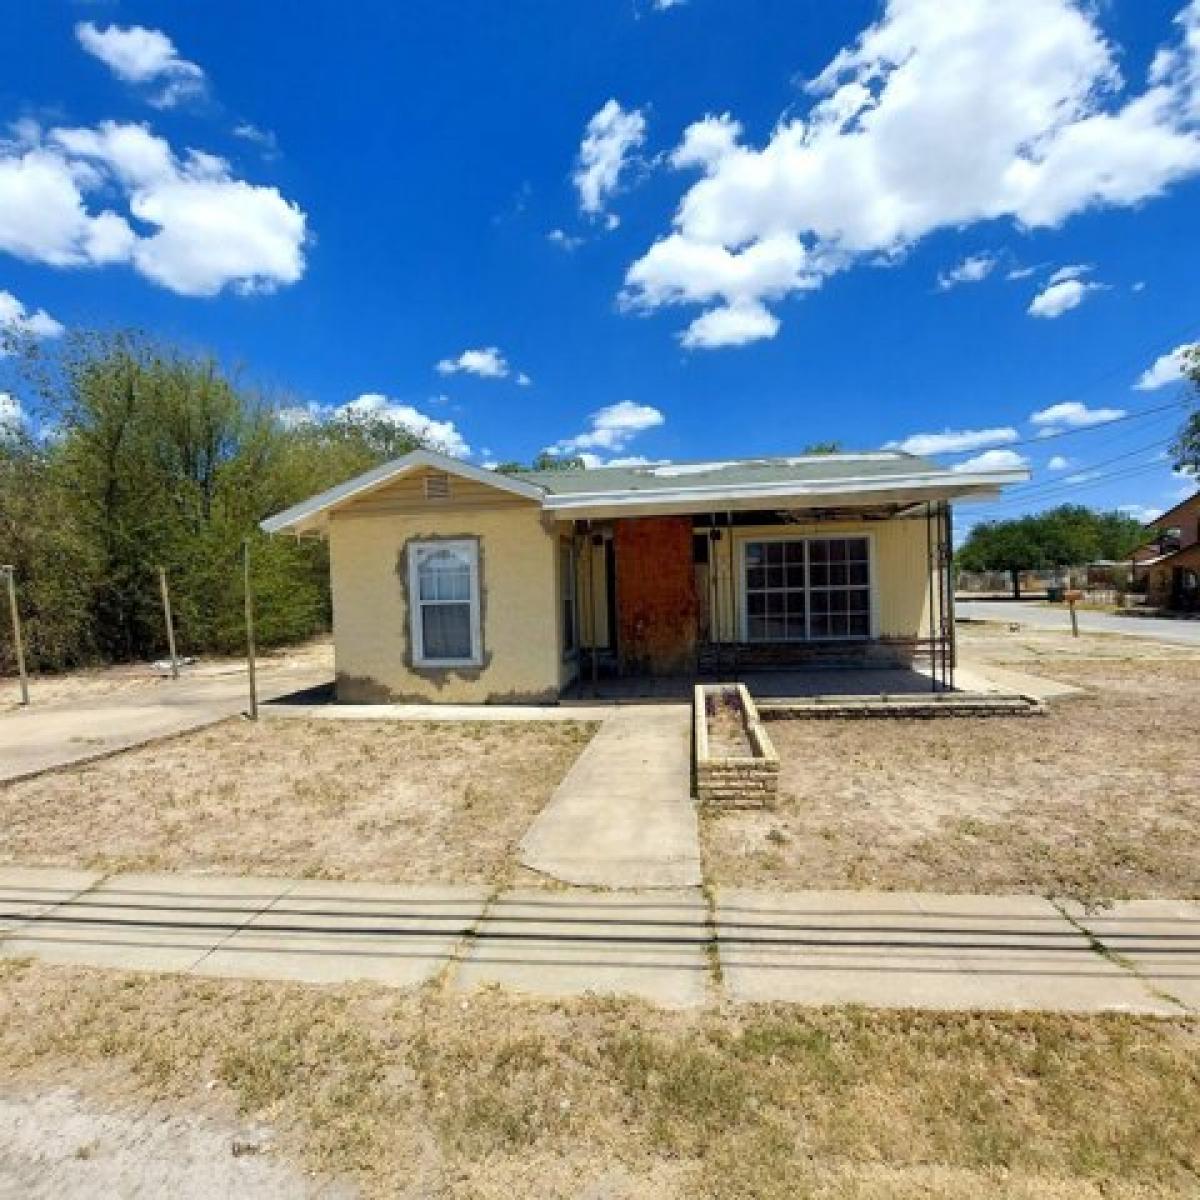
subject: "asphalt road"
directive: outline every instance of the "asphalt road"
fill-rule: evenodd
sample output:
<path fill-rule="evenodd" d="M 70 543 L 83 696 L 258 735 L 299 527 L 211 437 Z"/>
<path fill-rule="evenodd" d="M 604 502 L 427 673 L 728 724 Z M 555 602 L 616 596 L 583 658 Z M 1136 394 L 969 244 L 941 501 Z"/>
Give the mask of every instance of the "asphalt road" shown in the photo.
<path fill-rule="evenodd" d="M 1200 648 L 1200 621 L 1141 617 L 1127 617 L 1082 610 L 1078 613 L 1080 632 L 1111 633 Z M 1016 622 L 1029 627 L 1069 630 L 1071 625 L 1067 605 L 1049 607 L 1036 602 L 990 601 L 958 601 L 954 604 L 957 617 L 1002 622 Z"/>

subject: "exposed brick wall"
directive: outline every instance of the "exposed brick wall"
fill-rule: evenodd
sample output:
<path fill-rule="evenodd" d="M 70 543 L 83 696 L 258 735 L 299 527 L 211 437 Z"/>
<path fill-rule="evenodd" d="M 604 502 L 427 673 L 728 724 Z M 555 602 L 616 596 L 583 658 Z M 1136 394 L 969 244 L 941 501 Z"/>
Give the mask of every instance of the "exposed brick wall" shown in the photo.
<path fill-rule="evenodd" d="M 614 540 L 617 599 L 618 646 L 623 670 L 629 673 L 674 674 L 694 671 L 697 639 L 697 604 L 693 560 L 691 516 L 624 519 L 615 522 Z"/>

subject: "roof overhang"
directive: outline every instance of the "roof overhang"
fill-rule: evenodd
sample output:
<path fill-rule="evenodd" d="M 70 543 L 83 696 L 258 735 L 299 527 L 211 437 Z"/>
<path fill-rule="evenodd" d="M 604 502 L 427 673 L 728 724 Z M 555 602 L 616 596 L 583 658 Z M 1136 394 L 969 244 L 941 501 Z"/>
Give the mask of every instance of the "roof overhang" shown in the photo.
<path fill-rule="evenodd" d="M 768 510 L 917 509 L 931 502 L 994 498 L 1004 486 L 1028 481 L 1030 473 L 1023 469 L 959 472 L 947 469 L 767 483 L 671 484 L 656 487 L 554 493 L 532 482 L 480 468 L 430 450 L 420 449 L 301 502 L 261 522 L 266 533 L 289 533 L 299 536 L 326 536 L 331 515 L 337 510 L 380 489 L 410 473 L 424 469 L 442 471 L 536 503 L 552 518 L 562 521 L 615 518 L 625 516 L 678 515 Z"/>
<path fill-rule="evenodd" d="M 791 510 L 919 505 L 946 500 L 986 499 L 996 497 L 1003 486 L 1028 481 L 1028 470 L 1015 470 L 957 473 L 948 470 L 903 476 L 850 478 L 799 483 L 726 485 L 719 487 L 677 487 L 646 490 L 545 495 L 543 507 L 560 520 L 609 518 L 640 515 L 676 515 L 770 509 Z"/>
<path fill-rule="evenodd" d="M 544 498 L 544 491 L 535 485 L 497 472 L 483 469 L 428 449 L 418 449 L 293 506 L 261 522 L 259 527 L 266 533 L 291 533 L 297 536 L 322 536 L 327 532 L 329 516 L 335 509 L 380 489 L 406 475 L 422 469 L 432 469 L 465 478 L 505 493 L 516 495 L 540 504 Z"/>

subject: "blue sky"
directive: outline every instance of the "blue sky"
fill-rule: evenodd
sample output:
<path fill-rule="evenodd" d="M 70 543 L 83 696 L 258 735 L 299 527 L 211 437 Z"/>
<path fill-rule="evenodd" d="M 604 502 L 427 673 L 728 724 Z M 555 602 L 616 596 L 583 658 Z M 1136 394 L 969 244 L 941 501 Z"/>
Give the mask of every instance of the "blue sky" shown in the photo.
<path fill-rule="evenodd" d="M 946 461 L 1029 462 L 1033 483 L 978 515 L 1007 515 L 1067 499 L 1151 511 L 1175 502 L 1187 487 L 1160 457 L 1184 410 L 1169 352 L 1200 336 L 1200 3 L 934 0 L 595 0 L 365 0 L 297 5 L 21 1 L 10 9 L 0 68 L 0 320 L 52 338 L 60 327 L 135 326 L 219 357 L 304 418 L 354 403 L 418 423 L 476 461 L 530 457 L 548 444 L 601 461 L 789 453 L 815 441 L 947 451 Z"/>

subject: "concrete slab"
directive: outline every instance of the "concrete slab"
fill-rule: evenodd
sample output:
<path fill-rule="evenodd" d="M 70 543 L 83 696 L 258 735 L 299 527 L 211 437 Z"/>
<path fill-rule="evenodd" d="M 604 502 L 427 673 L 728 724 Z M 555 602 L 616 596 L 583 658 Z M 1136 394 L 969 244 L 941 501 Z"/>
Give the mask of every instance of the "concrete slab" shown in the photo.
<path fill-rule="evenodd" d="M 1121 901 L 1102 910 L 1088 913 L 1076 905 L 1069 909 L 1072 917 L 1108 950 L 1122 958 L 1155 989 L 1173 998 L 1192 1011 L 1200 1012 L 1200 900 L 1147 900 Z"/>
<path fill-rule="evenodd" d="M 30 920 L 77 896 L 100 880 L 101 873 L 63 868 L 0 865 L 0 936 L 13 931 Z"/>
<path fill-rule="evenodd" d="M 399 885 L 329 881 L 298 882 L 279 900 L 249 920 L 244 927 L 193 966 L 194 973 L 215 976 L 272 979 L 316 983 L 370 981 L 394 986 L 413 987 L 430 980 L 451 961 L 483 912 L 488 889 L 473 885 Z"/>
<path fill-rule="evenodd" d="M 725 987 L 737 1002 L 785 1001 L 818 1005 L 858 1004 L 899 1008 L 1033 1010 L 1084 1012 L 1117 1011 L 1175 1014 L 1180 1010 L 1158 998 L 1136 978 L 1093 951 L 1087 939 L 1048 902 L 1033 896 L 944 896 L 910 893 L 773 893 L 720 888 L 715 899 L 718 948 Z"/>
<path fill-rule="evenodd" d="M 187 875 L 116 875 L 99 883 L 90 890 L 55 906 L 5 939 L 0 952 L 8 956 L 31 956 L 50 962 L 116 967 L 132 970 L 185 971 L 293 885 L 291 880 L 281 879 Z"/>
<path fill-rule="evenodd" d="M 454 976 L 454 987 L 463 992 L 492 984 L 534 995 L 553 997 L 585 994 L 638 996 L 664 1007 L 687 1008 L 704 1004 L 708 996 L 710 938 L 703 895 L 697 890 L 610 893 L 583 889 L 556 890 L 520 889 L 504 893 L 490 907 Z"/>
<path fill-rule="evenodd" d="M 988 663 L 963 662 L 955 670 L 955 681 L 956 689 L 969 692 L 1004 695 L 1023 695 L 1044 703 L 1087 694 L 1085 688 L 1021 671 Z"/>
<path fill-rule="evenodd" d="M 202 728 L 242 712 L 248 706 L 245 672 L 238 675 L 163 680 L 125 692 L 90 696 L 67 702 L 0 713 L 0 783 L 30 777 L 52 769 L 80 765 L 155 740 Z M 326 671 L 297 667 L 273 667 L 265 665 L 258 675 L 259 699 L 264 702 L 326 680 Z"/>
<path fill-rule="evenodd" d="M 618 707 L 584 750 L 520 842 L 521 862 L 531 868 L 568 884 L 617 888 L 673 888 L 698 886 L 701 880 L 697 817 L 691 793 L 691 706 L 671 704 Z"/>

